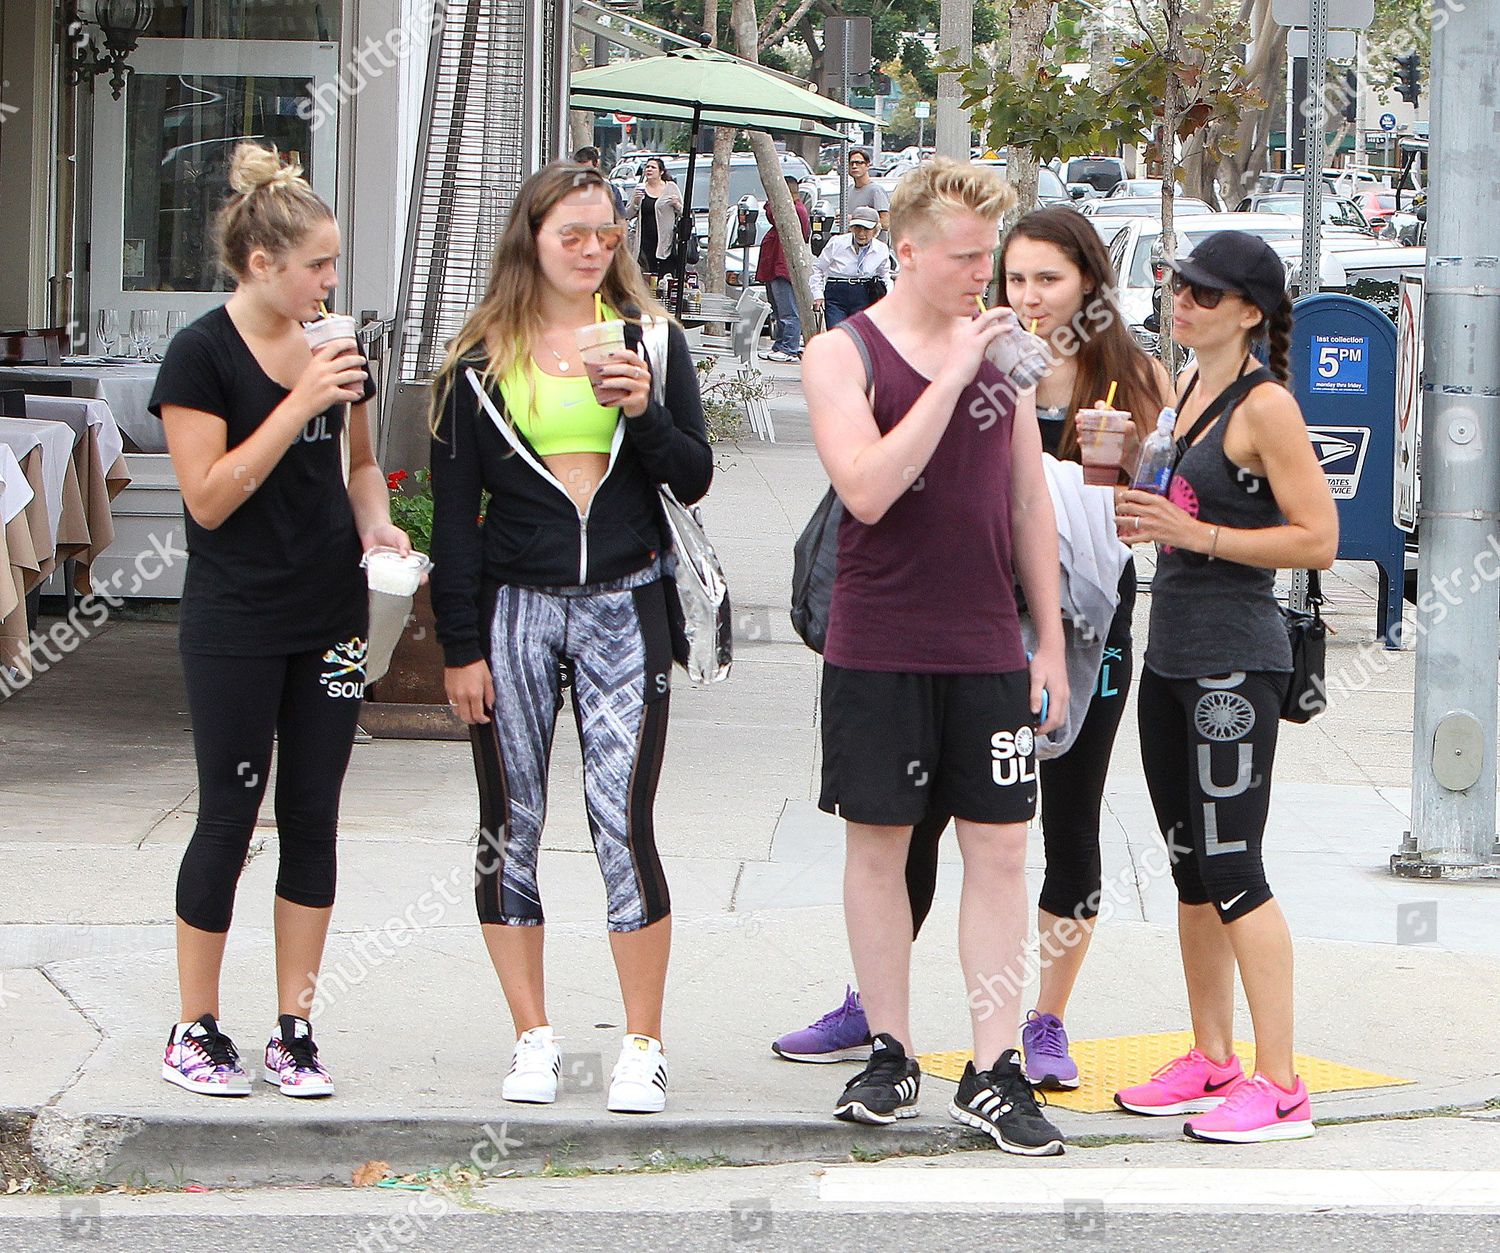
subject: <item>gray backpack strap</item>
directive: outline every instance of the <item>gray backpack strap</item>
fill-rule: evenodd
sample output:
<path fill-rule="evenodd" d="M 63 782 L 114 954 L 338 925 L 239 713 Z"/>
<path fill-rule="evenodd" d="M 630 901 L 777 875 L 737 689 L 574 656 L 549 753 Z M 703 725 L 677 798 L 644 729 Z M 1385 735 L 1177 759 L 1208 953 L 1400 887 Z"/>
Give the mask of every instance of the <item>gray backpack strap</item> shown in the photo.
<path fill-rule="evenodd" d="M 865 392 L 868 399 L 873 397 L 873 364 L 868 344 L 858 327 L 852 323 L 852 318 L 838 324 L 837 329 L 845 331 L 854 343 L 862 363 L 865 382 Z"/>

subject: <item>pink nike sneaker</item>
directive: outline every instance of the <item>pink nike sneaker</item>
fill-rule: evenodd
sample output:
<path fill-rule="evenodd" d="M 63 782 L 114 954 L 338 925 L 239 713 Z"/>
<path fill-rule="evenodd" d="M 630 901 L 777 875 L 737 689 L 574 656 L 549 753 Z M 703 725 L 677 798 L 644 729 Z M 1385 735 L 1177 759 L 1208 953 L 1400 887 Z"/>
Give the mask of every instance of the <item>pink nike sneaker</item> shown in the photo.
<path fill-rule="evenodd" d="M 1306 1086 L 1299 1076 L 1293 1089 L 1287 1090 L 1259 1073 L 1238 1085 L 1227 1099 L 1211 1112 L 1184 1122 L 1184 1133 L 1193 1139 L 1232 1143 L 1252 1143 L 1309 1138 L 1315 1133 Z"/>
<path fill-rule="evenodd" d="M 1239 1059 L 1234 1054 L 1223 1064 L 1216 1063 L 1195 1048 L 1159 1068 L 1147 1082 L 1117 1092 L 1114 1099 L 1122 1109 L 1139 1114 L 1158 1116 L 1209 1111 L 1218 1106 L 1246 1079 Z"/>

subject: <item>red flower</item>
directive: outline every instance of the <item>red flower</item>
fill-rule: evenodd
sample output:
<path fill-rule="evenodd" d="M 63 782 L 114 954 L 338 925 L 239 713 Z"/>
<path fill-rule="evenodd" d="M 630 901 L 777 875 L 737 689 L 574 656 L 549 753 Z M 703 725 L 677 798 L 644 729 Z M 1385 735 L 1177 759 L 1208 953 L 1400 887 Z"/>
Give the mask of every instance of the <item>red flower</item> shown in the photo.
<path fill-rule="evenodd" d="M 393 492 L 398 490 L 400 484 L 410 476 L 406 470 L 400 469 L 388 474 L 387 481 L 388 490 Z"/>

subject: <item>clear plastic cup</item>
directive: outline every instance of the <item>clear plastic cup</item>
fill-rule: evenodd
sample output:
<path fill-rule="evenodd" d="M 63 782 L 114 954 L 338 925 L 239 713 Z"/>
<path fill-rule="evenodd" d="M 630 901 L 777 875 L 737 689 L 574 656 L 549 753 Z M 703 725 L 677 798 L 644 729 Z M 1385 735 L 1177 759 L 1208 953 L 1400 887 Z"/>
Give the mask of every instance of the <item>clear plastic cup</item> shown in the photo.
<path fill-rule="evenodd" d="M 361 563 L 366 571 L 368 585 L 371 590 L 398 596 L 413 596 L 420 584 L 422 575 L 431 569 L 431 562 L 426 555 L 418 552 L 403 555 L 393 548 L 373 547 L 365 553 Z"/>
<path fill-rule="evenodd" d="M 1075 424 L 1083 461 L 1084 483 L 1097 486 L 1113 486 L 1118 483 L 1121 470 L 1129 468 L 1126 463 L 1128 437 L 1135 432 L 1135 424 L 1129 412 L 1103 409 L 1080 409 L 1076 415 Z"/>
<path fill-rule="evenodd" d="M 416 552 L 404 556 L 390 547 L 374 547 L 366 552 L 361 563 L 366 571 L 369 593 L 369 622 L 365 680 L 367 684 L 378 682 L 387 672 L 396 646 L 411 614 L 414 595 L 424 574 L 431 569 L 432 563 L 424 553 Z"/>
<path fill-rule="evenodd" d="M 1048 372 L 1051 363 L 1043 341 L 1014 324 L 1010 324 L 990 345 L 986 351 L 986 358 L 1010 378 L 1018 390 L 1025 390 L 1036 385 Z"/>
<path fill-rule="evenodd" d="M 576 330 L 576 342 L 597 401 L 602 405 L 618 404 L 622 388 L 600 377 L 601 369 L 626 351 L 625 324 L 622 320 L 613 319 L 589 324 Z"/>

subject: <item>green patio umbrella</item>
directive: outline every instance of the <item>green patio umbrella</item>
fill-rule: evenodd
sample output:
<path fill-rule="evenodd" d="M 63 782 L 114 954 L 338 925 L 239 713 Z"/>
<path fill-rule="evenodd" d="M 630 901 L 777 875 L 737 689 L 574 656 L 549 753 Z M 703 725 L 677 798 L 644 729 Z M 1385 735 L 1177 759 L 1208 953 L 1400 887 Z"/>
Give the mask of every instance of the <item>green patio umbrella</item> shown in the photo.
<path fill-rule="evenodd" d="M 796 80 L 711 48 L 688 48 L 576 72 L 570 78 L 570 108 L 595 112 L 627 112 L 647 117 L 690 122 L 692 134 L 688 156 L 687 186 L 693 186 L 700 128 L 705 125 L 812 134 L 844 141 L 846 136 L 829 128 L 841 123 L 875 124 L 874 117 L 815 93 Z M 693 229 L 693 213 L 683 213 L 677 281 L 677 315 L 682 313 L 687 232 Z"/>

